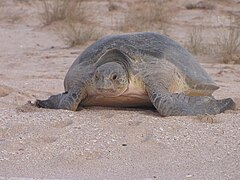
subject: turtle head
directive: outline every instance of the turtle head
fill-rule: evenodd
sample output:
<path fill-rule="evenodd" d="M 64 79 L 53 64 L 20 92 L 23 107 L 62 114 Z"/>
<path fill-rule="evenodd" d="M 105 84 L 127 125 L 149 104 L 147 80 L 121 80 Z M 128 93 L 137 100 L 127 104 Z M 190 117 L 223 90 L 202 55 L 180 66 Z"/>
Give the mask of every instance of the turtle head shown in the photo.
<path fill-rule="evenodd" d="M 94 76 L 94 82 L 97 92 L 98 93 L 104 96 L 109 97 L 114 97 L 119 96 L 125 92 L 127 90 L 129 82 L 128 79 L 128 74 L 124 67 L 120 64 L 116 62 L 109 62 L 104 64 L 103 64 L 96 69 Z"/>

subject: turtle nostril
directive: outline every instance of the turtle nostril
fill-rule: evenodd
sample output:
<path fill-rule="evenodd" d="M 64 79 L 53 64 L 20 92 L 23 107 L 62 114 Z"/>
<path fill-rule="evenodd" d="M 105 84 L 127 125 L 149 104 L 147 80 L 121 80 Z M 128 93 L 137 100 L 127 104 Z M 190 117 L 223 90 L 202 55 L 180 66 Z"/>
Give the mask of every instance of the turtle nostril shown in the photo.
<path fill-rule="evenodd" d="M 100 78 L 98 74 L 95 74 L 95 79 L 97 80 L 101 79 Z"/>
<path fill-rule="evenodd" d="M 117 79 L 117 75 L 115 73 L 112 77 L 113 80 L 116 80 Z"/>

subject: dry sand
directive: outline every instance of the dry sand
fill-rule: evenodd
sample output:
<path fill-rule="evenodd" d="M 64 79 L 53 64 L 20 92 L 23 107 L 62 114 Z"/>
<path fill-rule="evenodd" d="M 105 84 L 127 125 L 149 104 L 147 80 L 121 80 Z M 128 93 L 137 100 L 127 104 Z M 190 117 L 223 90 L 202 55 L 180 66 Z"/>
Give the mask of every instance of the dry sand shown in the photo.
<path fill-rule="evenodd" d="M 52 94 L 62 92 L 65 73 L 78 55 L 86 47 L 66 49 L 62 41 L 51 32 L 39 26 L 35 17 L 31 17 L 16 23 L 9 22 L 4 20 L 0 21 L 0 113 L 0 179 L 37 178 L 49 179 L 54 178 L 63 179 L 235 179 L 240 179 L 240 88 L 240 65 L 202 64 L 221 88 L 214 94 L 217 98 L 231 97 L 236 101 L 238 109 L 214 116 L 167 117 L 163 119 L 155 110 L 139 109 L 120 109 L 97 107 L 87 108 L 77 112 L 58 110 L 39 109 L 26 104 L 29 100 L 33 102 L 37 97 L 42 99 Z M 21 4 L 20 10 L 30 9 L 24 15 L 34 14 L 28 4 Z"/>

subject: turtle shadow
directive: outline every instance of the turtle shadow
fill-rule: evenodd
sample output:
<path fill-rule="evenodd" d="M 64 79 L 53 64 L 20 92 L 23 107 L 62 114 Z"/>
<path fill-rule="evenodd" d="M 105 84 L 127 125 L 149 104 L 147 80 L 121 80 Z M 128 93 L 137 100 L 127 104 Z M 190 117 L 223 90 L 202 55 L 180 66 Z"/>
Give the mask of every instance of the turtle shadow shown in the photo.
<path fill-rule="evenodd" d="M 138 112 L 140 114 L 148 116 L 157 117 L 161 117 L 160 115 L 155 108 L 151 107 L 112 107 L 96 106 L 90 106 L 88 107 L 80 107 L 79 106 L 78 111 L 80 111 L 84 109 L 88 110 L 101 111 L 105 111 L 107 110 L 121 112 Z"/>
<path fill-rule="evenodd" d="M 147 116 L 155 117 L 163 118 L 165 117 L 162 117 L 156 109 L 150 109 L 142 111 L 139 113 Z"/>

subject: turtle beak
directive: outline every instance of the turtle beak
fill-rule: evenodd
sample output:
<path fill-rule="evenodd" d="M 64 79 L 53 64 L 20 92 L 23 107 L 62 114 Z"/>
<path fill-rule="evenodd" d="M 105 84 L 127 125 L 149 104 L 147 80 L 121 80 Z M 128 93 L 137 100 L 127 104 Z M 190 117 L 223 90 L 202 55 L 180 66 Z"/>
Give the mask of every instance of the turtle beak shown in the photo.
<path fill-rule="evenodd" d="M 104 80 L 98 82 L 97 86 L 100 91 L 110 91 L 114 90 L 114 86 L 111 80 L 104 78 L 106 79 L 102 79 Z"/>
<path fill-rule="evenodd" d="M 114 88 L 112 81 L 108 79 L 104 79 L 104 83 L 102 84 L 104 84 L 102 88 L 102 89 L 107 90 L 113 90 Z"/>

